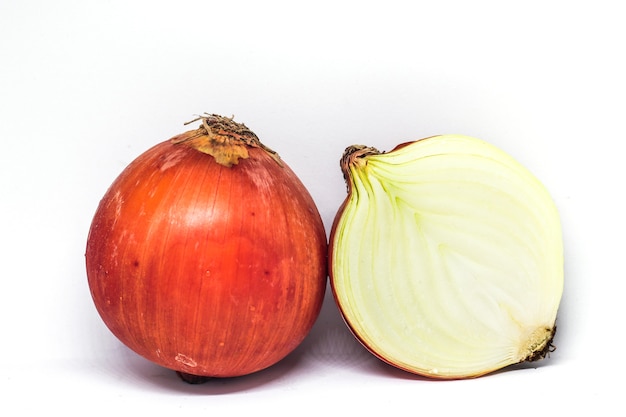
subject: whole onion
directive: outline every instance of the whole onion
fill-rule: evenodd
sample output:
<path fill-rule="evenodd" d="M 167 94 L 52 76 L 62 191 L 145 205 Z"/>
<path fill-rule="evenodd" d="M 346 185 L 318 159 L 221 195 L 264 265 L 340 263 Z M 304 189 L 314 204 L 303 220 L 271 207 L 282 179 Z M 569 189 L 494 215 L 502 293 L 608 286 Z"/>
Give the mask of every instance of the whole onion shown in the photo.
<path fill-rule="evenodd" d="M 201 126 L 158 144 L 135 159 L 112 184 L 100 202 L 90 228 L 86 251 L 86 267 L 89 286 L 97 311 L 113 334 L 127 346 L 150 361 L 176 371 L 187 382 L 202 382 L 207 377 L 232 377 L 259 371 L 276 363 L 296 348 L 309 332 L 320 311 L 327 279 L 327 241 L 322 221 L 312 198 L 294 172 L 247 127 L 228 118 L 208 114 L 199 118 Z"/>
<path fill-rule="evenodd" d="M 442 135 L 402 144 L 387 153 L 359 145 L 347 148 L 341 161 L 341 166 L 348 185 L 348 196 L 337 214 L 330 236 L 330 269 L 331 285 L 341 313 L 355 336 L 374 354 L 390 364 L 410 372 L 434 378 L 451 379 L 476 377 L 517 363 L 542 359 L 553 349 L 557 313 L 563 290 L 563 246 L 558 212 L 545 187 L 524 167 L 505 152 L 479 139 L 457 135 Z"/>

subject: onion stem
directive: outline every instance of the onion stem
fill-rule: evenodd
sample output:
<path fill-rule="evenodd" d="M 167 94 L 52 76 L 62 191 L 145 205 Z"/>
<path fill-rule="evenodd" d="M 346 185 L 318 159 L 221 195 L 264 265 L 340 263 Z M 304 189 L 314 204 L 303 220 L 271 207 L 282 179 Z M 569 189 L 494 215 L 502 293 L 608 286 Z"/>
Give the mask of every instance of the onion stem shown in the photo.
<path fill-rule="evenodd" d="M 206 113 L 184 124 L 187 125 L 200 120 L 201 124 L 198 129 L 180 134 L 170 139 L 173 144 L 185 144 L 203 153 L 213 156 L 218 163 L 227 167 L 238 164 L 239 159 L 245 159 L 249 158 L 248 147 L 260 148 L 266 152 L 282 167 L 283 165 L 279 155 L 260 141 L 256 134 L 243 124 L 235 122 L 234 119 L 214 114 Z"/>

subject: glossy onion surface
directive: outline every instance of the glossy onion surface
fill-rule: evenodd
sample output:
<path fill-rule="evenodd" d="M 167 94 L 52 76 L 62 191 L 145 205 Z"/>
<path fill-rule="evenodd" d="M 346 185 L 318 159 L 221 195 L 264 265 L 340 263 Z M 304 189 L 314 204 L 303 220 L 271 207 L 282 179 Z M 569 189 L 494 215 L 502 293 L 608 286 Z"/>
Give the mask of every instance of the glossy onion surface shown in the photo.
<path fill-rule="evenodd" d="M 375 355 L 396 367 L 425 376 L 448 379 L 475 377 L 516 363 L 541 359 L 551 350 L 557 312 L 563 289 L 563 252 L 560 221 L 555 205 L 544 187 L 532 174 L 507 154 L 484 141 L 464 136 L 444 135 L 401 145 L 386 154 L 360 145 L 348 148 L 342 160 L 342 168 L 348 184 L 348 196 L 338 213 L 331 233 L 330 274 L 333 291 L 342 315 L 357 338 Z"/>
<path fill-rule="evenodd" d="M 225 377 L 244 375 L 263 369 L 279 361 L 300 344 L 311 328 L 321 308 L 327 277 L 327 244 L 323 224 L 311 196 L 290 168 L 261 147 L 247 147 L 248 157 L 229 167 L 216 163 L 214 157 L 185 144 L 166 141 L 145 152 L 129 165 L 114 182 L 99 204 L 88 237 L 86 259 L 89 287 L 98 312 L 110 330 L 131 349 L 159 365 L 190 375 Z"/>

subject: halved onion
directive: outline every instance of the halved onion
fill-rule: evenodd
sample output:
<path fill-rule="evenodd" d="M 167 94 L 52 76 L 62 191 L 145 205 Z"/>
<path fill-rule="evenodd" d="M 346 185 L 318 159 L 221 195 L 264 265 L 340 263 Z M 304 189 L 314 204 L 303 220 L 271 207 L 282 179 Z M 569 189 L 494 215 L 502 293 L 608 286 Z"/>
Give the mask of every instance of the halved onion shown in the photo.
<path fill-rule="evenodd" d="M 341 164 L 348 187 L 348 195 L 337 215 L 331 231 L 330 275 L 333 292 L 342 315 L 355 336 L 374 354 L 390 364 L 410 372 L 435 378 L 452 379 L 476 377 L 516 363 L 544 358 L 553 347 L 557 313 L 563 290 L 563 250 L 560 220 L 554 203 L 546 189 L 531 173 L 503 151 L 479 139 L 457 135 L 442 135 L 400 145 L 386 154 L 362 145 L 346 148 Z"/>

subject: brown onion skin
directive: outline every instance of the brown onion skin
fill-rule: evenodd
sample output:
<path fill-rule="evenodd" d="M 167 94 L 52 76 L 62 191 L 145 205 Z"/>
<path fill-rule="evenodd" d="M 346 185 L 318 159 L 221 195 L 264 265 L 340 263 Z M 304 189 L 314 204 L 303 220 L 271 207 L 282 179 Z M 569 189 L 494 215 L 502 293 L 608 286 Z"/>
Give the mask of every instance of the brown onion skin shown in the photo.
<path fill-rule="evenodd" d="M 294 173 L 284 162 L 280 164 L 265 149 L 248 147 L 249 157 L 230 167 L 217 164 L 213 157 L 187 146 L 166 141 L 151 148 L 130 164 L 113 183 L 99 204 L 88 236 L 86 262 L 89 287 L 97 310 L 110 331 L 127 346 L 150 361 L 184 374 L 212 377 L 230 377 L 250 374 L 275 364 L 295 349 L 309 332 L 320 312 L 327 280 L 327 242 L 324 226 L 311 196 Z"/>

